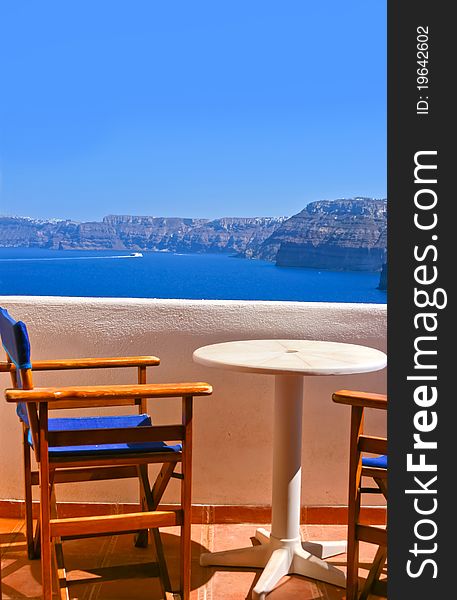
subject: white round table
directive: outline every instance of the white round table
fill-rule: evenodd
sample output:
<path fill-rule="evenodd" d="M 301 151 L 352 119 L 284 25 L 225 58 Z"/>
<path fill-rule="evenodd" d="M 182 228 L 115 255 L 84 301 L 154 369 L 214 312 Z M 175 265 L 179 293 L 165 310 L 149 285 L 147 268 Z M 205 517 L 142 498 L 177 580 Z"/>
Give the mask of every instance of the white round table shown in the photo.
<path fill-rule="evenodd" d="M 273 459 L 272 522 L 271 533 L 262 528 L 257 530 L 256 537 L 262 544 L 239 549 L 201 554 L 200 564 L 241 567 L 264 568 L 252 594 L 253 600 L 263 600 L 284 575 L 297 574 L 345 587 L 345 573 L 322 559 L 344 552 L 346 547 L 345 541 L 337 542 L 302 542 L 300 534 L 300 511 L 303 385 L 305 376 L 354 374 L 379 370 L 386 366 L 387 358 L 383 352 L 369 347 L 350 344 L 309 340 L 272 339 L 235 341 L 201 347 L 193 353 L 193 361 L 207 366 L 237 371 L 275 375 L 275 393 Z"/>

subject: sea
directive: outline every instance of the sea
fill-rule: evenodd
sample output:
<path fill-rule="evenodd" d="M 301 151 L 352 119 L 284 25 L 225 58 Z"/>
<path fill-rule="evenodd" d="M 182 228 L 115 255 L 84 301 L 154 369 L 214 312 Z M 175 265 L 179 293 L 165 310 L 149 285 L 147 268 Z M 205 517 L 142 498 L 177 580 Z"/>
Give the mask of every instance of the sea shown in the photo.
<path fill-rule="evenodd" d="M 183 254 L 164 252 L 144 252 L 136 254 L 128 251 L 90 251 L 56 250 L 29 248 L 0 248 L 0 295 L 12 295 L 139 298 L 177 299 L 252 300 L 361 303 L 387 303 L 386 292 L 377 289 L 379 282 L 379 272 L 365 272 L 333 271 L 314 269 L 277 267 L 271 262 L 245 259 L 226 254 Z"/>

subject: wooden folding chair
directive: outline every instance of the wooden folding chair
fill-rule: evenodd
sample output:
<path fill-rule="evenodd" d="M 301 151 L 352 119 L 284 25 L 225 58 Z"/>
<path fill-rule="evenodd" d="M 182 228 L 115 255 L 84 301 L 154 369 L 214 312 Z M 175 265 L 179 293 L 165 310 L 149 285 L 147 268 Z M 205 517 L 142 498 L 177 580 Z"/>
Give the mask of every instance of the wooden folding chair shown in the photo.
<path fill-rule="evenodd" d="M 156 384 L 146 384 L 146 367 L 159 364 L 159 359 L 153 356 L 57 360 L 31 362 L 29 340 L 25 324 L 10 317 L 6 310 L 0 308 L 0 332 L 8 360 L 0 365 L 0 371 L 10 371 L 13 388 L 5 390 L 6 400 L 17 404 L 17 411 L 23 426 L 27 539 L 29 556 L 36 556 L 41 549 L 43 600 L 52 600 L 52 549 L 56 563 L 60 598 L 69 598 L 61 541 L 68 539 L 137 532 L 136 544 L 146 546 L 150 529 L 156 549 L 160 578 L 164 595 L 189 600 L 190 594 L 192 415 L 193 397 L 212 394 L 211 386 L 205 382 Z M 141 495 L 141 512 L 93 517 L 58 518 L 54 484 L 61 483 L 132 478 L 139 478 Z M 105 367 L 136 367 L 139 381 L 131 385 L 109 385 L 33 388 L 32 371 L 99 368 Z M 180 589 L 177 594 L 171 588 L 159 528 L 173 525 L 180 525 Z M 167 425 L 153 425 L 146 406 L 147 398 L 165 398 L 182 397 L 182 423 Z M 137 405 L 139 409 L 139 415 L 48 418 L 51 409 Z M 181 480 L 181 504 L 176 510 L 159 510 L 159 503 L 171 478 Z M 34 536 L 32 516 L 32 485 L 40 486 L 40 519 Z M 147 464 L 158 463 L 162 466 L 154 485 L 150 486 Z M 31 471 L 30 446 L 33 450 L 38 466 L 38 472 Z M 181 462 L 181 472 L 174 471 Z"/>
<path fill-rule="evenodd" d="M 347 564 L 347 591 L 346 600 L 366 600 L 371 593 L 387 598 L 387 579 L 380 579 L 387 559 L 387 529 L 362 523 L 360 516 L 362 494 L 381 493 L 387 501 L 387 439 L 364 434 L 364 408 L 387 410 L 387 395 L 355 391 L 341 390 L 332 395 L 334 402 L 351 406 L 351 416 L 349 470 L 348 529 Z M 359 596 L 359 541 L 368 542 L 379 546 Z M 375 482 L 376 486 L 363 486 L 363 478 L 368 478 Z"/>

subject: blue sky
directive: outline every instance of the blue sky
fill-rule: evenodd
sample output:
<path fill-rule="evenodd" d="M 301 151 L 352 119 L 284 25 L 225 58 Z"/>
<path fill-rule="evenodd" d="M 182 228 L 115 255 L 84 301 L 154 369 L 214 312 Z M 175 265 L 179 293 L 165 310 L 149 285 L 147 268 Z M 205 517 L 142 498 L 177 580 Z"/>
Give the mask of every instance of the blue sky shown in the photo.
<path fill-rule="evenodd" d="M 0 103 L 0 214 L 97 220 L 107 214 L 201 217 L 276 215 L 293 215 L 313 200 L 358 196 L 386 197 L 386 0 L 243 0 L 177 0 L 170 2 L 151 0 L 44 0 L 1 3 L 0 16 L 0 49 L 2 60 Z"/>

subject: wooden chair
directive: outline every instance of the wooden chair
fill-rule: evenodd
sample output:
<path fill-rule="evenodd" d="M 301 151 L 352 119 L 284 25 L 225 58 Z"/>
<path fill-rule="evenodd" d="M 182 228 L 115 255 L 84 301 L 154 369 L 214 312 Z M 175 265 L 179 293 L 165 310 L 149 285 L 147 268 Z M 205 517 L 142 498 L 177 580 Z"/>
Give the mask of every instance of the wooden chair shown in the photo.
<path fill-rule="evenodd" d="M 60 598 L 69 598 L 61 542 L 67 539 L 136 532 L 138 546 L 147 545 L 149 529 L 155 545 L 162 588 L 165 596 L 189 600 L 190 594 L 192 415 L 193 397 L 212 394 L 211 386 L 205 383 L 146 384 L 146 368 L 159 364 L 159 359 L 153 356 L 36 361 L 31 363 L 29 340 L 25 324 L 11 318 L 7 311 L 0 308 L 0 333 L 8 359 L 0 365 L 0 371 L 10 372 L 13 388 L 5 390 L 6 401 L 17 404 L 17 411 L 23 426 L 27 539 L 29 556 L 34 557 L 41 551 L 43 600 L 52 600 L 52 549 L 56 563 Z M 140 482 L 141 512 L 93 517 L 58 518 L 54 484 L 62 483 L 120 479 L 136 477 Z M 135 367 L 138 373 L 138 381 L 131 385 L 108 385 L 34 388 L 32 378 L 33 371 Z M 171 588 L 159 528 L 174 525 L 181 526 L 180 563 L 180 589 L 177 595 Z M 147 398 L 165 398 L 182 397 L 182 423 L 168 425 L 153 425 L 146 406 Z M 139 409 L 139 415 L 49 418 L 49 410 L 136 405 Z M 176 510 L 159 510 L 159 504 L 171 477 L 181 481 L 181 504 Z M 40 520 L 34 537 L 32 515 L 32 485 L 40 485 Z M 151 463 L 163 464 L 154 485 L 150 485 L 147 466 Z M 31 471 L 30 446 L 33 450 L 38 466 L 38 472 Z M 181 472 L 174 471 L 181 462 Z"/>
<path fill-rule="evenodd" d="M 365 408 L 387 410 L 387 399 L 386 395 L 354 391 L 341 390 L 334 393 L 332 397 L 334 402 L 351 406 L 351 416 L 349 470 L 348 531 L 347 564 L 347 593 L 346 600 L 366 600 L 371 593 L 387 598 L 386 579 L 380 580 L 380 576 L 384 568 L 387 557 L 387 529 L 362 523 L 360 517 L 362 494 L 381 493 L 387 501 L 387 439 L 364 434 L 364 414 Z M 359 563 L 359 541 L 368 542 L 377 545 L 378 549 L 359 597 L 358 595 L 359 581 L 358 577 Z M 361 478 L 368 478 L 375 482 L 376 486 L 364 486 Z M 369 456 L 363 455 L 369 452 Z"/>

